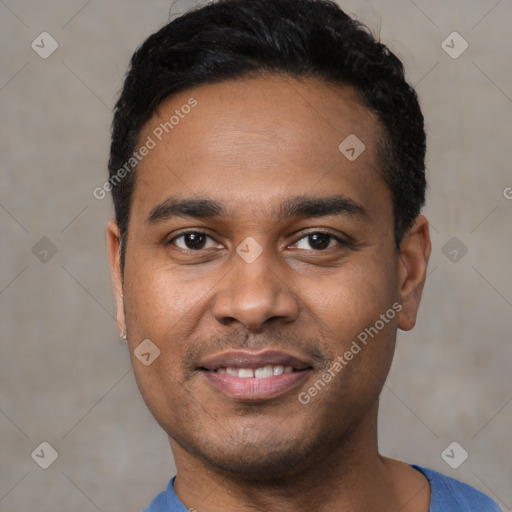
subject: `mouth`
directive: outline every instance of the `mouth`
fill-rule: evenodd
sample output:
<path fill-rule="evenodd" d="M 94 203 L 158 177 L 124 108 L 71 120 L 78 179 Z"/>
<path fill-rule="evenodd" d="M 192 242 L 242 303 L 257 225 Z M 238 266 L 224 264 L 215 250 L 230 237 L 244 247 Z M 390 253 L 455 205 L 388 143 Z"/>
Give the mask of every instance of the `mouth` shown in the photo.
<path fill-rule="evenodd" d="M 213 371 L 219 374 L 226 374 L 241 378 L 250 378 L 263 379 L 281 375 L 284 373 L 291 373 L 294 371 L 303 371 L 305 370 L 294 369 L 293 366 L 270 365 L 266 365 L 257 369 L 249 368 L 221 367 Z"/>
<path fill-rule="evenodd" d="M 226 396 L 233 399 L 247 401 L 260 401 L 277 397 L 299 386 L 313 368 L 307 361 L 285 353 L 273 351 L 266 351 L 261 353 L 239 352 L 224 353 L 204 361 L 198 369 L 205 378 L 209 384 Z"/>

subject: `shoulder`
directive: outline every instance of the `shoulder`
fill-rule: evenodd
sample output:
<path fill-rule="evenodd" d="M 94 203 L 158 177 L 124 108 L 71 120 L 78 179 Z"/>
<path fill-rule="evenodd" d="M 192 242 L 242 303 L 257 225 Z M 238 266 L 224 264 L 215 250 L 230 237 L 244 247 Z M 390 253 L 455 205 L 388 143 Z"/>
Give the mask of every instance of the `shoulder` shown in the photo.
<path fill-rule="evenodd" d="M 421 472 L 428 478 L 431 488 L 431 497 L 430 512 L 501 512 L 497 503 L 483 493 L 468 485 L 430 469 L 421 467 L 416 465 L 411 466 Z"/>
<path fill-rule="evenodd" d="M 147 508 L 142 512 L 189 512 L 183 504 L 178 498 L 174 490 L 174 484 L 175 476 L 169 482 L 165 491 L 161 492 L 155 497 Z"/>

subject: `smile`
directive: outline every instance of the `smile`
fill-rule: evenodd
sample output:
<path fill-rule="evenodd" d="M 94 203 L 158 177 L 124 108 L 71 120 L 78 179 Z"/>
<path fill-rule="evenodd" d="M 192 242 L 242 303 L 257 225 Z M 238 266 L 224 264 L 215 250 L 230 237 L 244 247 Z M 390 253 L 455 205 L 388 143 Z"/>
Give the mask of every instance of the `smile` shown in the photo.
<path fill-rule="evenodd" d="M 238 368 L 230 367 L 224 368 L 222 367 L 215 370 L 218 374 L 226 374 L 237 377 L 244 378 L 252 378 L 263 379 L 281 375 L 284 373 L 292 373 L 294 370 L 292 366 L 271 365 L 267 365 L 256 369 L 248 368 Z"/>
<path fill-rule="evenodd" d="M 224 353 L 204 361 L 199 369 L 206 380 L 215 390 L 232 399 L 247 401 L 259 401 L 274 398 L 288 392 L 301 384 L 313 368 L 306 360 L 285 353 L 273 351 L 266 351 L 261 353 L 239 352 Z"/>

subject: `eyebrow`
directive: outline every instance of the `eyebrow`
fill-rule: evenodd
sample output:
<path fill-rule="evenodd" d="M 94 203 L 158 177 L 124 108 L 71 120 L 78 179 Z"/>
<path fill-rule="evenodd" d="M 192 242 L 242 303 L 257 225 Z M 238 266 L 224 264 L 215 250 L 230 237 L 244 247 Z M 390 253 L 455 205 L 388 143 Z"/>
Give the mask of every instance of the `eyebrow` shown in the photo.
<path fill-rule="evenodd" d="M 287 200 L 281 205 L 280 212 L 280 217 L 286 218 L 295 217 L 318 217 L 340 215 L 342 214 L 352 216 L 364 218 L 369 218 L 367 211 L 362 205 L 347 197 L 342 195 L 336 195 L 334 196 L 322 197 L 300 196 Z"/>
<path fill-rule="evenodd" d="M 152 209 L 146 221 L 152 224 L 167 220 L 177 216 L 182 217 L 210 218 L 220 216 L 225 212 L 220 203 L 214 200 L 205 198 L 193 199 L 181 199 L 169 197 Z"/>
<path fill-rule="evenodd" d="M 319 217 L 339 215 L 345 215 L 368 219 L 369 215 L 362 205 L 343 195 L 336 195 L 325 197 L 299 196 L 286 200 L 280 205 L 277 216 L 284 219 L 296 217 Z M 220 202 L 207 198 L 188 198 L 182 199 L 173 197 L 169 197 L 152 209 L 146 221 L 153 224 L 172 219 L 174 217 L 191 217 L 203 219 L 219 217 L 226 214 L 226 210 Z"/>

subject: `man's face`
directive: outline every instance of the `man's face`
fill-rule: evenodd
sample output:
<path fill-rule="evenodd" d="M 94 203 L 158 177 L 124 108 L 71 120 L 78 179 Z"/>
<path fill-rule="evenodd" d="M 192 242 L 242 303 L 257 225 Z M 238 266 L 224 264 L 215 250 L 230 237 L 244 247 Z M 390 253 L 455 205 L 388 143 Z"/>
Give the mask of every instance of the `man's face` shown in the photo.
<path fill-rule="evenodd" d="M 312 79 L 301 81 L 272 77 L 207 85 L 172 96 L 146 125 L 139 140 L 144 144 L 149 135 L 157 144 L 139 164 L 131 205 L 124 275 L 124 305 L 118 293 L 119 323 L 126 327 L 135 376 L 145 401 L 158 422 L 182 449 L 205 462 L 224 470 L 257 474 L 284 471 L 325 454 L 374 422 L 378 397 L 391 362 L 397 326 L 411 328 L 410 322 L 388 312 L 394 304 L 405 301 L 403 263 L 395 248 L 391 194 L 379 175 L 377 143 L 379 124 L 350 88 L 337 88 Z M 159 348 L 161 354 L 147 367 L 133 353 L 146 338 Z M 155 130 L 179 109 L 182 113 L 179 122 L 159 142 Z M 353 134 L 365 145 L 365 150 L 354 160 L 361 145 L 338 146 Z M 359 336 L 381 319 L 385 316 L 364 346 Z M 117 254 L 115 226 L 110 226 L 111 254 Z M 115 280 L 120 290 L 118 258 L 112 258 Z M 193 97 L 198 103 L 193 109 L 180 109 Z M 339 371 L 333 370 L 340 357 L 345 363 Z M 345 354 L 352 348 L 353 356 L 349 361 Z M 332 378 L 325 382 L 328 369 Z"/>

